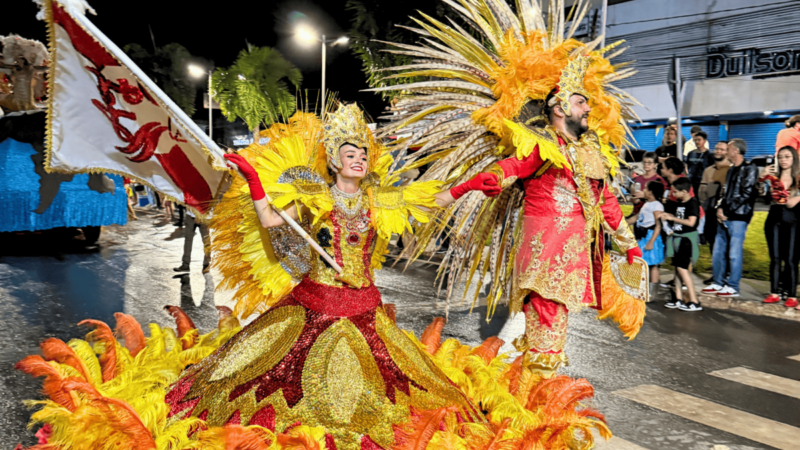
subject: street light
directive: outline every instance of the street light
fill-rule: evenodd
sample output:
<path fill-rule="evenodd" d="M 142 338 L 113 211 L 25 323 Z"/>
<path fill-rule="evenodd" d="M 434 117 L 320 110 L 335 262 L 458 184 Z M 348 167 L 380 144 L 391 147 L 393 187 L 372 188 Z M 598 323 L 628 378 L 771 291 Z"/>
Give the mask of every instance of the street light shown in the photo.
<path fill-rule="evenodd" d="M 209 117 L 208 132 L 209 138 L 211 141 L 213 134 L 212 118 L 213 106 L 212 87 L 211 80 L 213 70 L 208 70 L 197 64 L 192 63 L 188 65 L 188 72 L 192 78 L 199 79 L 208 74 L 208 101 Z"/>
<path fill-rule="evenodd" d="M 321 112 L 323 112 L 324 114 L 326 93 L 326 44 L 339 45 L 345 45 L 349 42 L 349 38 L 347 36 L 343 36 L 336 39 L 327 39 L 324 34 L 318 37 L 317 33 L 307 25 L 299 25 L 295 31 L 295 36 L 301 43 L 308 44 L 316 42 L 321 43 L 322 53 L 322 77 L 321 100 Z"/>

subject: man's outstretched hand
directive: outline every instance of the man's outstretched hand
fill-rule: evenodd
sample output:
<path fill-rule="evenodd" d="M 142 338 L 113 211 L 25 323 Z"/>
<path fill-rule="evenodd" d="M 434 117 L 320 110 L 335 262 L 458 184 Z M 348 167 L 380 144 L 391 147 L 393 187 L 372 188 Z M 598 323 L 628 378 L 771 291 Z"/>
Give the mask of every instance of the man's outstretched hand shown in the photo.
<path fill-rule="evenodd" d="M 454 199 L 458 199 L 467 193 L 474 190 L 480 190 L 487 196 L 492 197 L 500 194 L 502 190 L 498 183 L 497 175 L 490 173 L 479 173 L 469 180 L 451 189 L 450 193 Z"/>
<path fill-rule="evenodd" d="M 637 246 L 627 251 L 627 260 L 628 264 L 632 264 L 634 260 L 634 257 L 638 257 L 642 258 L 643 254 L 640 248 Z"/>

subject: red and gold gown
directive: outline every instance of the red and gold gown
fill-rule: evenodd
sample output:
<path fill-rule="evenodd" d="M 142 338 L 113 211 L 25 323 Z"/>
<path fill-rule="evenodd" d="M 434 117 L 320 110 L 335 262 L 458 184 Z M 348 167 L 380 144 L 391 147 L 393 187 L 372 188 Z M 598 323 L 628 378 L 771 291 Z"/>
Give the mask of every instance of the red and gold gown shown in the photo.
<path fill-rule="evenodd" d="M 388 448 L 395 442 L 393 425 L 408 422 L 411 407 L 419 411 L 454 407 L 464 421 L 481 421 L 483 416 L 418 346 L 396 326 L 383 307 L 371 264 L 377 233 L 370 219 L 369 198 L 359 191 L 355 197 L 338 199 L 332 210 L 312 226 L 312 233 L 343 269 L 350 285 L 341 282 L 336 272 L 319 256 L 310 258 L 312 270 L 286 297 L 255 320 L 213 354 L 187 370 L 166 397 L 172 418 L 199 417 L 212 427 L 229 424 L 260 425 L 273 431 L 286 429 L 293 425 L 323 426 L 328 432 L 326 437 L 338 450 Z"/>

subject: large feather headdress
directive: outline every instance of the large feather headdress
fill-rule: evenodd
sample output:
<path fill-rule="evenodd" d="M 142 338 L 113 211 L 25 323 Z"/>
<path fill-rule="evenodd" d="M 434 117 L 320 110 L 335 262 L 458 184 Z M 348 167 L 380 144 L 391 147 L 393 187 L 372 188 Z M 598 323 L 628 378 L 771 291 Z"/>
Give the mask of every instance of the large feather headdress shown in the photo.
<path fill-rule="evenodd" d="M 404 170 L 438 160 L 445 160 L 429 177 L 451 176 L 456 160 L 464 156 L 474 159 L 493 155 L 501 141 L 505 146 L 503 156 L 514 153 L 507 138 L 510 132 L 503 121 L 516 119 L 528 102 L 542 102 L 558 86 L 580 72 L 580 83 L 569 82 L 567 93 L 562 88 L 561 97 L 580 92 L 589 98 L 592 109 L 589 119 L 589 127 L 597 132 L 604 144 L 616 147 L 618 151 L 626 144 L 627 120 L 636 117 L 631 108 L 636 102 L 628 94 L 610 85 L 614 81 L 633 75 L 634 69 L 611 65 L 610 59 L 620 54 L 624 48 L 612 52 L 622 41 L 597 49 L 601 37 L 585 44 L 572 37 L 591 5 L 585 0 L 576 1 L 566 16 L 563 0 L 551 0 L 546 15 L 539 0 L 516 0 L 516 12 L 501 0 L 443 0 L 461 15 L 462 21 L 475 29 L 473 35 L 451 19 L 448 25 L 423 14 L 423 19 L 414 19 L 422 28 L 411 28 L 422 37 L 418 45 L 388 43 L 395 47 L 386 51 L 417 57 L 412 64 L 384 69 L 399 72 L 388 77 L 432 77 L 433 80 L 376 88 L 372 91 L 401 90 L 400 99 L 392 108 L 391 122 L 381 129 L 380 136 L 397 134 L 408 136 L 396 143 L 406 161 Z M 408 147 L 422 147 L 422 151 L 406 158 Z M 422 164 L 408 164 L 423 158 Z M 569 69 L 579 63 L 581 67 Z"/>

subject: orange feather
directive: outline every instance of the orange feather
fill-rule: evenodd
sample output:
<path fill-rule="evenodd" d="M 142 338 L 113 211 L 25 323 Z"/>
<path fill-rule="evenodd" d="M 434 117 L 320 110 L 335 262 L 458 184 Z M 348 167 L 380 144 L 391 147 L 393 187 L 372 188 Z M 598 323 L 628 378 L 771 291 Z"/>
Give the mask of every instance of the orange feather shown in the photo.
<path fill-rule="evenodd" d="M 304 433 L 299 433 L 298 435 L 280 434 L 277 437 L 277 442 L 282 450 L 321 450 L 319 442 L 309 435 Z"/>
<path fill-rule="evenodd" d="M 125 346 L 134 358 L 139 352 L 145 348 L 146 342 L 144 333 L 140 324 L 131 316 L 118 312 L 114 314 L 116 321 L 115 333 L 123 338 L 125 342 Z"/>
<path fill-rule="evenodd" d="M 87 335 L 87 341 L 97 340 L 104 343 L 104 352 L 98 357 L 102 370 L 103 383 L 107 382 L 116 377 L 116 361 L 117 363 L 116 346 L 117 342 L 110 328 L 104 322 L 95 320 L 87 319 L 78 323 L 79 326 L 86 325 L 91 325 L 97 328 Z"/>
<path fill-rule="evenodd" d="M 49 364 L 39 355 L 29 355 L 17 363 L 14 368 L 35 377 L 44 376 L 43 389 L 43 393 L 53 401 L 65 408 L 74 412 L 76 408 L 72 398 L 67 389 L 64 388 L 65 381 L 57 370 Z"/>
<path fill-rule="evenodd" d="M 428 353 L 433 354 L 439 348 L 441 339 L 441 333 L 445 324 L 445 319 L 441 317 L 436 317 L 424 331 L 420 340 L 422 344 L 426 346 Z"/>
<path fill-rule="evenodd" d="M 520 378 L 522 373 L 522 361 L 524 355 L 519 355 L 513 362 L 504 376 L 509 379 L 509 385 L 508 390 L 512 395 L 516 395 L 519 389 Z"/>
<path fill-rule="evenodd" d="M 393 446 L 393 450 L 425 450 L 435 432 L 439 430 L 442 422 L 448 414 L 457 410 L 456 406 L 451 406 L 434 410 L 425 410 L 411 415 L 411 420 L 399 427 L 396 431 L 397 440 L 401 444 Z"/>
<path fill-rule="evenodd" d="M 504 341 L 495 336 L 493 336 L 486 339 L 480 346 L 473 350 L 472 354 L 481 357 L 487 364 L 491 362 L 491 360 L 497 356 L 499 350 L 504 343 Z"/>
<path fill-rule="evenodd" d="M 183 337 L 187 332 L 197 328 L 189 316 L 180 308 L 176 306 L 168 305 L 163 308 L 175 319 L 179 338 Z M 196 342 L 196 338 L 192 343 L 188 343 L 184 342 L 183 347 L 184 350 L 193 347 Z"/>
<path fill-rule="evenodd" d="M 84 379 L 88 381 L 90 379 L 88 375 L 86 367 L 80 357 L 78 357 L 74 350 L 61 340 L 56 338 L 48 338 L 40 344 L 43 354 L 45 360 L 50 361 L 55 361 L 59 363 L 68 365 L 81 373 Z"/>
<path fill-rule="evenodd" d="M 498 450 L 500 447 L 500 441 L 502 438 L 511 421 L 511 418 L 505 418 L 495 431 L 495 435 L 487 445 L 482 450 Z"/>

